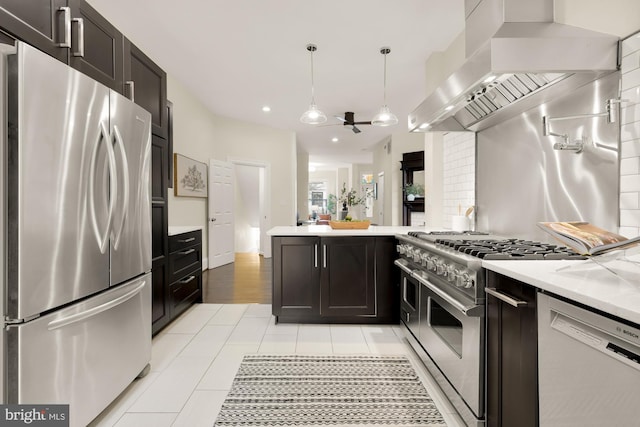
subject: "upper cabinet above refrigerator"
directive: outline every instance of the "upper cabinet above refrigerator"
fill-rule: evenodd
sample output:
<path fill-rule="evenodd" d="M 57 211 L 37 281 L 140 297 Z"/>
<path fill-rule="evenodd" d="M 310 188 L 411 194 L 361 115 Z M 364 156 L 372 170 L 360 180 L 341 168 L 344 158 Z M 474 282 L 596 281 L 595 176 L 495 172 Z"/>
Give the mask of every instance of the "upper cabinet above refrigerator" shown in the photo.
<path fill-rule="evenodd" d="M 34 7 L 34 1 L 0 0 L 0 18 L 2 29 L 15 37 L 28 43 L 89 76 L 119 93 L 123 93 L 123 35 L 84 0 L 54 0 L 37 2 L 38 7 Z"/>
<path fill-rule="evenodd" d="M 0 0 L 0 21 L 4 31 L 19 39 L 27 41 L 34 46 L 57 59 L 66 63 L 68 59 L 68 47 L 70 40 L 64 40 L 66 14 L 71 16 L 67 9 L 67 0 L 38 1 L 38 7 L 34 7 L 34 2 L 17 0 Z"/>

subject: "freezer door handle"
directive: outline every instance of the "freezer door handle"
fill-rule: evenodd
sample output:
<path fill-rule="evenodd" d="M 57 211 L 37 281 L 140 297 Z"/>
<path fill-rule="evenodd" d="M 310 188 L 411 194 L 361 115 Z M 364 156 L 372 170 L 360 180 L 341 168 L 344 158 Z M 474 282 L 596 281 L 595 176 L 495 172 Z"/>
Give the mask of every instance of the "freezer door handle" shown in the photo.
<path fill-rule="evenodd" d="M 100 131 L 92 152 L 89 179 L 89 199 L 91 218 L 94 231 L 100 251 L 104 254 L 108 248 L 109 238 L 115 205 L 117 198 L 117 178 L 115 172 L 115 154 L 110 142 L 109 133 L 104 122 L 100 122 Z M 111 180 L 111 184 L 109 187 L 109 202 L 107 224 L 102 233 L 98 223 L 96 208 L 95 181 L 99 148 L 101 140 L 105 142 L 107 152 L 109 173 Z"/>
<path fill-rule="evenodd" d="M 122 163 L 122 171 L 120 174 L 123 180 L 123 189 L 124 193 L 122 197 L 123 201 L 122 210 L 122 219 L 120 224 L 117 228 L 117 233 L 112 233 L 111 237 L 114 243 L 113 245 L 115 250 L 117 250 L 119 245 L 129 209 L 129 189 L 130 183 L 128 159 L 126 154 L 124 141 L 118 128 L 117 125 L 114 125 L 114 133 L 115 145 L 118 145 Z"/>
<path fill-rule="evenodd" d="M 72 324 L 84 321 L 89 318 L 111 309 L 129 300 L 141 292 L 147 283 L 143 279 L 135 288 L 120 296 L 112 300 L 105 303 L 81 312 L 59 319 L 52 321 L 48 324 L 48 330 L 53 330 L 65 327 Z"/>

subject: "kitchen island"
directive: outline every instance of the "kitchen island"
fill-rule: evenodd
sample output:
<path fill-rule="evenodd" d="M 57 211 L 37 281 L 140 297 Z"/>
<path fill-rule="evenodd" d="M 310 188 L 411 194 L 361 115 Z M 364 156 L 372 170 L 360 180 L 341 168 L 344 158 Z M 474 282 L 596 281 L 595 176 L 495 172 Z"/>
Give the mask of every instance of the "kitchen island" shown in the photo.
<path fill-rule="evenodd" d="M 328 224 L 293 227 L 275 227 L 268 232 L 272 239 L 273 257 L 273 291 L 272 310 L 277 322 L 338 323 L 397 323 L 399 319 L 399 275 L 393 264 L 396 254 L 396 235 L 415 230 L 425 231 L 424 227 L 371 226 L 367 229 L 332 229 Z"/>

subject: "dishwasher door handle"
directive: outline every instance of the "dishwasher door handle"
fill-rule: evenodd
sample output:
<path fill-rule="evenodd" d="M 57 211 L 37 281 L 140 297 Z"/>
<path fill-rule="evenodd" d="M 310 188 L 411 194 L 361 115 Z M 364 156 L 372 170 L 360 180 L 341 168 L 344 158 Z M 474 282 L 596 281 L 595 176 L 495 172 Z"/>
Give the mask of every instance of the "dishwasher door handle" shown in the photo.
<path fill-rule="evenodd" d="M 495 288 L 485 287 L 485 292 L 490 295 L 514 307 L 518 308 L 527 306 L 528 304 L 526 301 L 520 300 L 513 297 L 503 292 L 498 290 Z"/>

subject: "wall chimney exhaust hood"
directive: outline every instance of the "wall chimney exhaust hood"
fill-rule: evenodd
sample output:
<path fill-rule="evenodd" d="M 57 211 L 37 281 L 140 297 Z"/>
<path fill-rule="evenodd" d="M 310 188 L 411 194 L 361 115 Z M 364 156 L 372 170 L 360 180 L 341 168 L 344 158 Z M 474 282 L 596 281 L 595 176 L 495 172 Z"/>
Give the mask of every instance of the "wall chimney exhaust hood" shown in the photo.
<path fill-rule="evenodd" d="M 553 22 L 553 0 L 466 0 L 466 60 L 456 71 L 427 97 L 408 117 L 409 131 L 478 131 L 494 125 L 549 100 L 555 95 L 568 92 L 618 69 L 618 37 Z M 554 86 L 554 91 L 541 90 Z"/>

